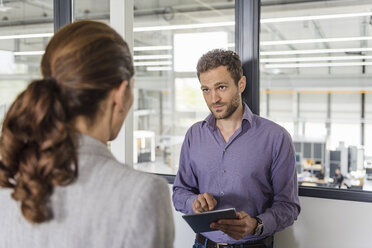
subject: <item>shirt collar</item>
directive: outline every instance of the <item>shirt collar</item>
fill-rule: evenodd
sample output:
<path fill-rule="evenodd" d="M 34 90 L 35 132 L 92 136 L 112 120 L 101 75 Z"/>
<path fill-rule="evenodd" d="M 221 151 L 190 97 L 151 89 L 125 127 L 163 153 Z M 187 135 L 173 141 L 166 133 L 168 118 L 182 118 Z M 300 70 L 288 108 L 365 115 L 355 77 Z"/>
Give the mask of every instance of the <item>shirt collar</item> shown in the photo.
<path fill-rule="evenodd" d="M 79 153 L 85 153 L 103 156 L 115 159 L 114 157 L 108 148 L 107 145 L 96 139 L 91 136 L 85 134 L 79 133 L 78 132 L 79 142 Z"/>
<path fill-rule="evenodd" d="M 244 113 L 243 111 L 242 124 L 243 126 L 244 120 L 247 120 L 251 127 L 253 123 L 253 114 L 252 112 L 246 103 L 243 103 Z M 211 112 L 203 121 L 203 125 L 207 125 L 211 130 L 215 130 L 216 128 L 216 120 Z"/>

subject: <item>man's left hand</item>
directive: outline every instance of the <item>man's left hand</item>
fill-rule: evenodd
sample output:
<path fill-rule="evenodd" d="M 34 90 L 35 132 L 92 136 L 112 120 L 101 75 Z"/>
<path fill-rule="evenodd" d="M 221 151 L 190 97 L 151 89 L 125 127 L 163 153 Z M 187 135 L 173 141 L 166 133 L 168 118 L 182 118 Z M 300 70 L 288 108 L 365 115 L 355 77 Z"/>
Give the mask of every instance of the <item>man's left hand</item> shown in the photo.
<path fill-rule="evenodd" d="M 222 219 L 216 222 L 211 223 L 210 227 L 213 228 L 218 229 L 225 233 L 231 237 L 237 240 L 239 240 L 246 236 L 250 234 L 253 234 L 257 226 L 257 219 L 253 218 L 247 213 L 243 211 L 237 213 L 237 215 L 238 219 Z"/>

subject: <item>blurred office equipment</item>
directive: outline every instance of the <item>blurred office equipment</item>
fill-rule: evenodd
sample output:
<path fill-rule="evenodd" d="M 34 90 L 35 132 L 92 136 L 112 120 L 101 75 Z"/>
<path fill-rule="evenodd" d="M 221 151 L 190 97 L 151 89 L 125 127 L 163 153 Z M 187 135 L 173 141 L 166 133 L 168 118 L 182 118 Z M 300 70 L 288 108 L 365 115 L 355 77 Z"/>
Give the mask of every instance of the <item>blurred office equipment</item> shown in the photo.
<path fill-rule="evenodd" d="M 336 150 L 340 151 L 340 169 L 342 174 L 345 175 L 348 173 L 348 161 L 349 157 L 348 153 L 348 149 L 343 141 L 341 141 L 340 140 L 339 145 L 336 149 Z"/>
<path fill-rule="evenodd" d="M 141 130 L 135 130 L 133 134 L 134 143 L 133 150 L 134 163 L 150 162 L 154 162 L 155 160 L 155 134 L 153 131 Z"/>
<path fill-rule="evenodd" d="M 326 153 L 325 148 L 326 147 L 325 142 L 321 141 L 311 141 L 295 140 L 294 145 L 296 153 L 296 165 L 298 173 L 304 170 L 309 170 L 313 173 L 323 168 L 325 164 L 325 157 Z"/>
<path fill-rule="evenodd" d="M 348 149 L 348 172 L 352 171 L 356 171 L 357 169 L 357 158 L 358 150 L 356 146 L 349 146 Z"/>
<path fill-rule="evenodd" d="M 365 156 L 365 152 L 364 148 L 358 148 L 357 155 L 357 169 L 358 171 L 363 170 L 364 166 Z"/>
<path fill-rule="evenodd" d="M 295 158 L 297 173 L 302 173 L 302 167 L 301 163 L 302 161 L 302 157 L 301 153 L 297 152 L 296 153 Z"/>
<path fill-rule="evenodd" d="M 339 168 L 341 161 L 341 151 L 329 151 L 330 155 L 330 164 L 329 173 L 329 177 L 332 178 L 335 176 L 335 171 L 338 167 Z"/>

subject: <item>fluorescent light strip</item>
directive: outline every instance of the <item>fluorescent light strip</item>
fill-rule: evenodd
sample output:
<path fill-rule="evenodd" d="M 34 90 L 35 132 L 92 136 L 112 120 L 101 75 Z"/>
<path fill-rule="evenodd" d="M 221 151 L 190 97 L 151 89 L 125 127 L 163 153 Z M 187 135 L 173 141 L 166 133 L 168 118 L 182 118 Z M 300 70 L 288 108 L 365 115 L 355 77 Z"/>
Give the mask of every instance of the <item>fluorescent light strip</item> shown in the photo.
<path fill-rule="evenodd" d="M 347 67 L 354 66 L 367 66 L 372 65 L 372 62 L 358 62 L 352 63 L 354 62 L 350 63 L 318 63 L 290 64 L 270 64 L 264 65 L 264 68 L 271 69 L 276 68 L 274 69 L 287 68 L 296 68 L 315 67 L 344 67 L 349 66 Z"/>
<path fill-rule="evenodd" d="M 38 55 L 42 55 L 46 52 L 42 51 L 24 51 L 22 52 L 14 52 L 12 53 L 16 56 L 25 56 Z"/>
<path fill-rule="evenodd" d="M 31 38 L 38 38 L 49 37 L 53 36 L 53 33 L 41 33 L 39 34 L 26 34 L 14 35 L 0 36 L 0 40 L 14 39 Z"/>
<path fill-rule="evenodd" d="M 350 13 L 336 14 L 328 15 L 306 16 L 288 17 L 278 18 L 274 18 L 260 19 L 260 23 L 268 23 L 291 22 L 297 21 L 316 20 L 328 19 L 345 18 L 371 16 L 372 12 L 362 12 L 360 13 Z M 135 32 L 158 31 L 166 30 L 189 29 L 201 28 L 218 27 L 235 26 L 234 20 L 229 22 L 204 23 L 196 24 L 175 25 L 159 26 L 141 27 L 137 27 L 133 28 L 134 33 Z"/>
<path fill-rule="evenodd" d="M 140 55 L 136 56 L 133 56 L 134 60 L 142 60 L 161 59 L 171 59 L 172 57 L 172 55 Z M 22 52 L 14 52 L 12 53 L 16 56 L 38 55 L 40 55 L 44 54 L 44 51 L 26 51 Z M 160 50 L 164 50 L 163 47 L 165 47 L 166 46 L 156 47 L 157 46 L 154 46 L 150 47 L 134 47 L 134 50 L 137 51 L 143 51 Z M 169 48 L 172 49 L 172 47 Z M 136 49 L 138 48 L 139 50 Z"/>
<path fill-rule="evenodd" d="M 372 16 L 372 12 L 362 12 L 360 13 L 349 13 L 328 15 L 306 16 L 289 17 L 279 18 L 271 18 L 261 19 L 259 23 L 268 23 L 289 22 L 295 21 L 314 20 L 328 19 L 343 18 L 357 17 L 368 16 Z M 143 27 L 137 27 L 132 30 L 135 32 L 155 31 L 166 30 L 186 29 L 216 27 L 233 26 L 236 24 L 233 20 L 229 22 L 204 23 L 196 24 L 174 25 L 161 26 Z M 50 37 L 53 36 L 53 33 L 43 33 L 39 34 L 26 34 L 14 35 L 0 36 L 0 40 L 11 39 L 34 38 Z"/>
<path fill-rule="evenodd" d="M 341 60 L 353 60 L 372 59 L 372 56 L 337 56 L 335 57 L 313 57 L 291 58 L 264 58 L 260 59 L 261 64 L 262 63 L 276 63 L 295 62 L 299 62 L 320 61 Z M 162 59 L 171 59 L 173 55 L 144 55 L 142 56 L 134 56 L 134 60 L 141 60 Z M 43 55 L 45 51 L 25 51 L 23 52 L 14 52 L 12 53 L 16 56 L 22 56 Z"/>
<path fill-rule="evenodd" d="M 146 70 L 149 71 L 171 71 L 172 69 L 172 67 L 168 67 L 164 66 L 163 67 L 159 66 L 161 67 L 146 67 Z"/>
<path fill-rule="evenodd" d="M 362 12 L 360 13 L 350 13 L 336 14 L 326 15 L 306 16 L 289 17 L 277 18 L 273 18 L 261 19 L 260 24 L 266 23 L 270 23 L 289 22 L 299 21 L 316 20 L 328 19 L 347 18 L 356 17 L 371 16 L 372 12 Z"/>
<path fill-rule="evenodd" d="M 172 55 L 136 55 L 138 56 L 133 56 L 134 60 L 143 60 L 160 59 L 171 59 L 172 57 Z"/>
<path fill-rule="evenodd" d="M 303 50 L 297 50 L 277 51 L 266 51 L 260 52 L 260 55 L 264 56 L 267 55 L 281 55 L 300 54 L 307 54 L 320 53 L 318 54 L 327 53 L 332 53 L 351 52 L 355 52 L 372 51 L 372 48 L 342 48 L 340 49 L 323 49 Z"/>
<path fill-rule="evenodd" d="M 170 61 L 150 61 L 146 62 L 134 62 L 134 66 L 151 66 L 166 65 L 172 65 L 172 62 Z"/>
<path fill-rule="evenodd" d="M 161 50 L 171 50 L 174 48 L 171 46 L 166 45 L 164 46 L 149 46 L 135 47 L 134 46 L 133 51 L 144 51 Z"/>
<path fill-rule="evenodd" d="M 308 57 L 288 58 L 276 58 L 272 59 L 270 58 L 264 59 L 260 59 L 261 64 L 262 63 L 276 63 L 295 62 L 301 62 L 320 61 L 329 61 L 348 60 L 357 60 L 368 59 L 372 59 L 372 56 L 338 56 L 334 57 Z"/>
<path fill-rule="evenodd" d="M 234 20 L 229 22 L 225 22 L 209 23 L 190 24 L 180 25 L 173 25 L 161 26 L 141 27 L 137 27 L 133 28 L 133 31 L 136 32 L 157 31 L 168 30 L 189 29 L 202 28 L 217 27 L 234 26 L 235 24 Z"/>
<path fill-rule="evenodd" d="M 295 40 L 291 40 L 271 41 L 266 41 L 260 42 L 260 45 L 263 46 L 279 45 L 294 44 L 314 43 L 334 42 L 356 41 L 367 40 L 372 40 L 372 37 L 343 37 L 341 38 L 333 38 L 313 39 L 309 39 Z"/>

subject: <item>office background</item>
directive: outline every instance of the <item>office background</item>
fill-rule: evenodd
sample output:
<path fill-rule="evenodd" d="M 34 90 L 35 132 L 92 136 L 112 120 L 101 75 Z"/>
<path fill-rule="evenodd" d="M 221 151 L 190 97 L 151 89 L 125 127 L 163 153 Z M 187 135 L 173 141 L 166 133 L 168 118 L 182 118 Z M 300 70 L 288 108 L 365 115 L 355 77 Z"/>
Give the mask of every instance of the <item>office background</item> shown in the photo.
<path fill-rule="evenodd" d="M 87 0 L 66 1 L 50 0 L 2 0 L 0 4 L 0 120 L 14 98 L 31 80 L 40 76 L 39 65 L 43 49 L 56 28 L 71 20 L 92 19 L 108 23 L 126 38 L 133 50 L 136 73 L 134 106 L 118 139 L 109 145 L 118 159 L 140 170 L 160 174 L 166 174 L 171 181 L 178 168 L 178 156 L 185 132 L 190 125 L 204 118 L 209 112 L 204 102 L 195 73 L 196 60 L 203 52 L 218 47 L 236 50 L 248 64 L 245 69 L 252 72 L 251 86 L 255 87 L 246 97 L 256 112 L 284 126 L 292 135 L 296 150 L 297 165 L 303 211 L 295 225 L 276 236 L 276 247 L 349 247 L 356 243 L 358 247 L 369 247 L 367 229 L 372 220 L 372 214 L 368 209 L 371 200 L 372 152 L 372 125 L 372 82 L 371 73 L 372 1 L 331 0 L 325 1 L 276 1 L 272 0 L 252 1 L 163 0 L 153 1 L 113 0 L 109 1 Z M 176 247 L 187 247 L 180 241 L 187 237 L 188 228 L 175 212 L 177 227 Z M 332 182 L 334 169 L 339 166 L 345 177 L 346 186 L 339 190 Z M 314 176 L 321 170 L 325 170 L 325 178 L 320 180 Z M 242 16 L 252 17 L 246 22 Z"/>

